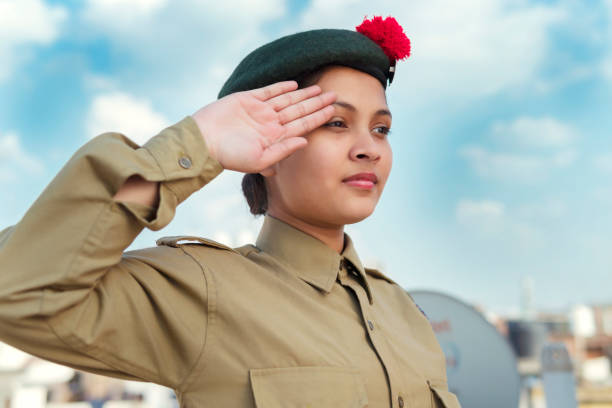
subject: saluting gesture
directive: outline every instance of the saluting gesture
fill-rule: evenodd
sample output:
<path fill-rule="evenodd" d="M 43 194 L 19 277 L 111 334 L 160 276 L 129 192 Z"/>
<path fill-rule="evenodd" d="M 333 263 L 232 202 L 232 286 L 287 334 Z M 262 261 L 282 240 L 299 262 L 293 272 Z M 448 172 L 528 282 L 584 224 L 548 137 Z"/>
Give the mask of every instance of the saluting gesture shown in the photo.
<path fill-rule="evenodd" d="M 304 135 L 320 126 L 330 119 L 334 111 L 332 104 L 337 98 L 334 92 L 321 93 L 321 87 L 315 85 L 302 89 L 297 89 L 297 81 L 283 81 L 257 89 L 230 94 L 202 108 L 192 115 L 201 130 L 211 155 L 226 169 L 249 173 L 258 173 L 308 144 Z"/>

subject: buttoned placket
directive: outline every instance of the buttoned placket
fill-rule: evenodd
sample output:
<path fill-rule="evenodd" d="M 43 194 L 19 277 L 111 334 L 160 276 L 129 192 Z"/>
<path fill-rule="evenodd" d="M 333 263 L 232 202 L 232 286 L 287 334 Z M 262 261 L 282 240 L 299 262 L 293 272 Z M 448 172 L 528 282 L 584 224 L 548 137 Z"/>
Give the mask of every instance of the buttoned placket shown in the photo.
<path fill-rule="evenodd" d="M 376 322 L 373 318 L 369 301 L 366 293 L 363 287 L 356 279 L 357 273 L 351 263 L 343 257 L 340 262 L 340 267 L 337 280 L 344 287 L 349 289 L 356 297 L 359 304 L 364 326 L 373 347 L 385 371 L 390 391 L 391 406 L 394 408 L 403 408 L 407 407 L 407 402 L 400 391 L 403 387 L 400 383 L 400 372 L 398 367 L 393 363 L 394 359 L 383 335 L 379 329 L 377 331 Z"/>

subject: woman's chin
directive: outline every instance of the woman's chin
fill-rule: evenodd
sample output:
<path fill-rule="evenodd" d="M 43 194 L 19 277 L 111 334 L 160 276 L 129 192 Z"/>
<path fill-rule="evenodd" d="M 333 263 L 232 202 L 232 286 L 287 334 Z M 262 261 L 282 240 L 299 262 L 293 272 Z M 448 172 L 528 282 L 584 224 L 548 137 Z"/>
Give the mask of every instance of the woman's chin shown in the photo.
<path fill-rule="evenodd" d="M 339 216 L 339 218 L 343 220 L 343 224 L 352 224 L 360 222 L 368 217 L 374 212 L 375 206 L 367 205 L 369 206 L 361 206 L 349 208 L 345 208 Z"/>
<path fill-rule="evenodd" d="M 333 225 L 338 226 L 357 223 L 367 218 L 373 213 L 377 203 L 372 200 L 361 200 L 353 198 L 346 200 L 340 200 L 328 206 L 323 205 L 302 207 L 299 210 L 292 212 L 296 217 L 312 224 L 329 226 Z"/>

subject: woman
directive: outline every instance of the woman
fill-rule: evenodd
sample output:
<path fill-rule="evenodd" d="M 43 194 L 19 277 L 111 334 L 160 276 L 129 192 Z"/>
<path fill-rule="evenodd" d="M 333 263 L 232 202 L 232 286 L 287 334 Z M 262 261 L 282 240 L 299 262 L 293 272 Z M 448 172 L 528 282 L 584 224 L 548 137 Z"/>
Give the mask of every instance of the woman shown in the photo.
<path fill-rule="evenodd" d="M 385 95 L 387 80 L 391 82 L 395 59 L 367 26 L 374 23 L 374 32 L 386 32 L 396 21 L 376 19 L 362 23 L 361 30 L 315 30 L 284 37 L 257 49 L 243 60 L 221 90 L 219 99 L 158 134 L 141 147 L 116 132 L 98 136 L 76 152 L 19 223 L 0 232 L 0 340 L 47 359 L 100 374 L 158 383 L 175 389 L 182 407 L 459 407 L 458 401 L 447 389 L 443 355 L 428 322 L 404 290 L 375 269 L 364 268 L 343 225 L 357 222 L 372 214 L 391 169 L 391 149 L 386 135 L 392 123 Z M 123 252 L 144 227 L 158 231 L 170 222 L 178 205 L 225 169 L 246 172 L 243 187 L 253 213 L 266 215 L 256 244 L 233 248 L 198 237 L 165 237 L 153 248 Z"/>

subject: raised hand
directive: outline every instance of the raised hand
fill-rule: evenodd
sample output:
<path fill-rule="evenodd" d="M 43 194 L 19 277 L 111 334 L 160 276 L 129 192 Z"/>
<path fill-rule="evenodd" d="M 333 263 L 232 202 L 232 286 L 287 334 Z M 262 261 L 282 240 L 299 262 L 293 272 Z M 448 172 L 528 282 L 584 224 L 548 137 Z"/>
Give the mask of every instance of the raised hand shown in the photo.
<path fill-rule="evenodd" d="M 249 173 L 257 173 L 288 156 L 297 150 L 307 145 L 306 134 L 322 125 L 332 117 L 335 108 L 331 105 L 336 99 L 336 95 L 332 92 L 321 93 L 320 87 L 316 85 L 302 89 L 297 89 L 297 81 L 282 81 L 262 88 L 230 94 L 202 108 L 192 115 L 200 129 L 212 156 L 226 169 Z"/>

